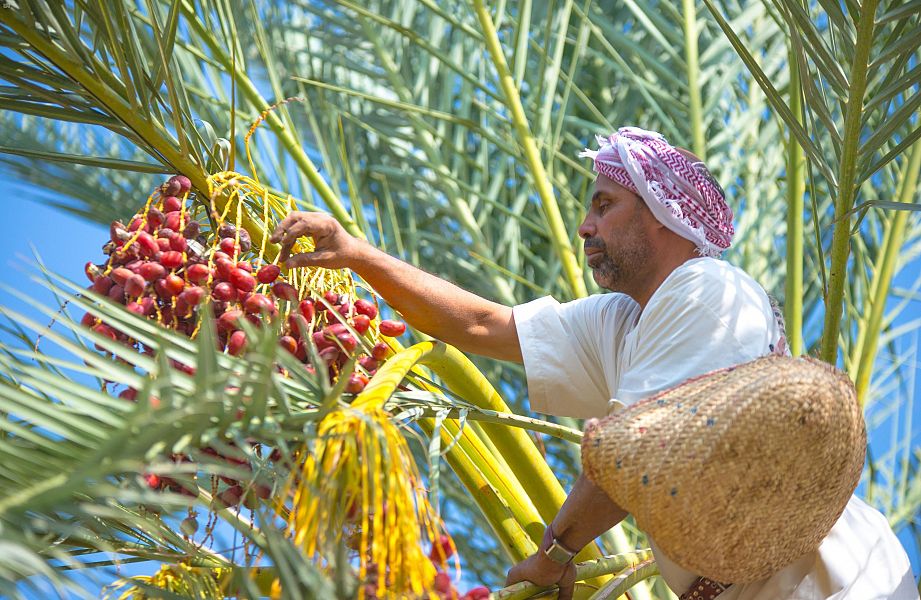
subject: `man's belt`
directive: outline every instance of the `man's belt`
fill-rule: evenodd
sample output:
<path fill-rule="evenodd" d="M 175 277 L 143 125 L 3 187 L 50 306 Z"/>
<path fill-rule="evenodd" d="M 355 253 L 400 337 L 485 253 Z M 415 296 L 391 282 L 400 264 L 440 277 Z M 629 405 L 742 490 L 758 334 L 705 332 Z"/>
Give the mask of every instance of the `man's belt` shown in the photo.
<path fill-rule="evenodd" d="M 721 593 L 729 588 L 731 584 L 725 584 L 713 581 L 704 577 L 698 577 L 688 591 L 680 596 L 680 600 L 712 600 L 720 595 Z"/>

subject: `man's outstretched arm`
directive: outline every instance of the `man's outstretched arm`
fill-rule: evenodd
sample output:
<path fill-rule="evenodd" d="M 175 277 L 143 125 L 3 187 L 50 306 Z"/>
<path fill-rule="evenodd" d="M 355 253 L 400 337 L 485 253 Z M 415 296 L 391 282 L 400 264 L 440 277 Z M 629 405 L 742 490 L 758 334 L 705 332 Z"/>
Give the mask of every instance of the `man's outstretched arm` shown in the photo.
<path fill-rule="evenodd" d="M 555 538 L 563 547 L 573 552 L 578 551 L 625 518 L 627 513 L 612 501 L 603 490 L 596 486 L 585 475 L 581 474 L 560 510 L 546 530 L 538 552 L 513 567 L 507 575 L 506 586 L 522 581 L 528 581 L 541 586 L 560 585 L 559 600 L 568 600 L 572 598 L 575 580 L 575 568 L 572 563 L 560 564 L 549 559 L 544 553 Z"/>
<path fill-rule="evenodd" d="M 503 360 L 523 362 L 511 308 L 482 298 L 387 254 L 352 236 L 333 218 L 322 213 L 292 212 L 282 220 L 270 238 L 272 242 L 281 244 L 280 260 L 290 267 L 318 266 L 328 268 L 351 268 L 366 281 L 416 329 L 465 351 Z M 294 244 L 301 236 L 310 236 L 315 240 L 316 251 L 288 256 Z"/>

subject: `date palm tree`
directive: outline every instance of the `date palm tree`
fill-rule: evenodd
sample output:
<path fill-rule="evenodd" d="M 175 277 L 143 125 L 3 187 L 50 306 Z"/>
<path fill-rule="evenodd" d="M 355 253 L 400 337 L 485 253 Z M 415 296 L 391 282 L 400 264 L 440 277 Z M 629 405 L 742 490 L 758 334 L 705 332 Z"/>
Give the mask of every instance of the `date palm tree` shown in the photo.
<path fill-rule="evenodd" d="M 850 371 L 868 411 L 911 409 L 912 392 L 901 385 L 900 344 L 917 325 L 892 326 L 911 300 L 891 303 L 892 281 L 917 255 L 921 230 L 915 208 L 919 168 L 919 7 L 895 2 L 806 3 L 790 0 L 660 3 L 650 0 L 514 1 L 488 6 L 480 0 L 295 1 L 147 0 L 142 3 L 20 0 L 0 9 L 0 148 L 7 173 L 68 200 L 44 200 L 100 223 L 129 218 L 166 173 L 183 173 L 204 198 L 215 174 L 234 170 L 259 179 L 277 201 L 244 205 L 241 220 L 257 245 L 287 207 L 330 212 L 350 231 L 397 255 L 500 303 L 518 303 L 549 293 L 566 300 L 597 291 L 574 241 L 593 173 L 574 156 L 598 134 L 627 123 L 658 130 L 706 159 L 733 199 L 739 239 L 729 256 L 783 301 L 793 353 L 816 352 Z M 225 391 L 266 380 L 271 365 L 287 360 L 270 340 L 252 345 L 245 361 L 216 352 L 204 334 L 198 344 L 82 294 L 71 282 L 43 274 L 65 306 L 52 332 L 5 309 L 12 342 L 4 344 L 1 524 L 11 551 L 2 554 L 4 594 L 28 585 L 72 586 L 71 571 L 135 558 L 164 564 L 157 577 L 125 584 L 166 586 L 184 595 L 279 591 L 286 595 L 351 596 L 356 590 L 348 552 L 331 544 L 318 565 L 277 526 L 278 507 L 260 506 L 251 519 L 212 505 L 209 489 L 198 489 L 194 497 L 152 494 L 136 476 L 153 468 L 217 472 L 226 467 L 203 458 L 192 467 L 163 460 L 171 452 L 205 446 L 217 439 L 267 448 L 312 441 L 330 407 L 346 408 L 345 398 L 316 379 L 276 376 L 247 396 L 263 411 L 232 421 L 244 398 Z M 375 399 L 404 430 L 448 528 L 474 523 L 471 535 L 454 537 L 468 573 L 495 587 L 508 563 L 527 556 L 564 496 L 547 463 L 570 475 L 578 470 L 578 424 L 565 418 L 553 423 L 513 415 L 525 411 L 522 369 L 428 345 L 420 338 L 391 367 L 406 380 Z M 894 528 L 910 527 L 921 501 L 911 432 L 871 456 L 864 494 L 881 501 Z M 643 535 L 627 522 L 582 556 L 619 555 L 587 566 L 584 598 L 597 586 L 632 587 L 634 599 L 668 595 L 650 563 L 624 571 Z M 116 348 L 69 316 L 76 306 L 115 321 L 167 357 L 197 366 L 194 377 Z M 241 562 L 200 542 L 211 531 L 183 535 L 179 522 L 196 506 L 239 533 L 254 550 Z M 107 379 L 166 401 L 176 417 L 160 422 L 144 402 L 129 406 L 105 393 Z M 280 486 L 291 469 L 248 454 L 249 466 Z M 60 344 L 73 356 L 64 364 L 32 349 L 36 335 Z M 97 343 L 125 361 L 115 368 L 91 348 Z M 234 205 L 231 197 L 217 196 L 218 209 Z"/>

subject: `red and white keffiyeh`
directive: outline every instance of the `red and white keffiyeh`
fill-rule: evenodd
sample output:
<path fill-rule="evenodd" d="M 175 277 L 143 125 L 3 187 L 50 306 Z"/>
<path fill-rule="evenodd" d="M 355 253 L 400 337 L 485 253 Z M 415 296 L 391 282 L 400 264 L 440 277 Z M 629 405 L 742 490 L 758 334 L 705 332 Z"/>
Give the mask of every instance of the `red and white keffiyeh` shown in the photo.
<path fill-rule="evenodd" d="M 634 127 L 623 127 L 608 137 L 596 136 L 600 147 L 595 151 L 587 149 L 578 156 L 594 159 L 594 171 L 603 174 L 642 197 L 657 220 L 677 234 L 695 243 L 700 255 L 717 257 L 730 246 L 734 232 L 732 221 L 733 214 L 726 201 L 722 189 L 702 163 L 690 161 L 660 134 Z"/>

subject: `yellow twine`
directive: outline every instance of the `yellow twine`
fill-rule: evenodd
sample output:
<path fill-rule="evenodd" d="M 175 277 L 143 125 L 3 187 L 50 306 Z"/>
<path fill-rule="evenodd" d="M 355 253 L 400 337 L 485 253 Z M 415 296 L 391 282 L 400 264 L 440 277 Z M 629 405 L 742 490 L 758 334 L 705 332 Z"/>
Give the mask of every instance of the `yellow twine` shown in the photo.
<path fill-rule="evenodd" d="M 302 449 L 303 461 L 291 476 L 285 497 L 292 497 L 292 508 L 288 517 L 288 530 L 295 544 L 301 547 L 307 556 L 322 559 L 323 555 L 335 551 L 348 531 L 346 516 L 355 503 L 359 503 L 360 542 L 357 557 L 360 582 L 376 581 L 377 595 L 388 597 L 424 596 L 430 593 L 436 571 L 423 549 L 424 542 L 437 540 L 443 532 L 440 521 L 428 501 L 425 489 L 419 485 L 421 479 L 405 438 L 376 399 L 358 400 L 349 407 L 331 412 L 318 424 L 316 438 Z M 364 585 L 359 587 L 359 599 L 364 597 Z"/>
<path fill-rule="evenodd" d="M 112 593 L 123 590 L 117 600 L 153 600 L 157 595 L 150 595 L 150 588 L 158 588 L 186 598 L 198 600 L 220 600 L 226 596 L 218 583 L 231 570 L 222 568 L 204 569 L 191 567 L 183 563 L 172 565 L 164 565 L 152 576 L 135 576 L 118 582 L 106 588 L 103 595 L 103 600 L 112 599 Z"/>

